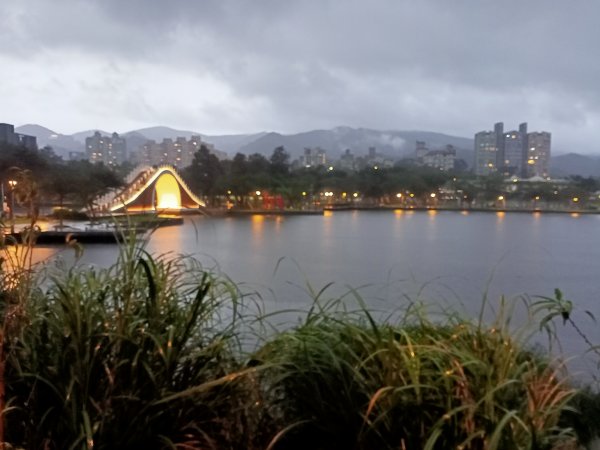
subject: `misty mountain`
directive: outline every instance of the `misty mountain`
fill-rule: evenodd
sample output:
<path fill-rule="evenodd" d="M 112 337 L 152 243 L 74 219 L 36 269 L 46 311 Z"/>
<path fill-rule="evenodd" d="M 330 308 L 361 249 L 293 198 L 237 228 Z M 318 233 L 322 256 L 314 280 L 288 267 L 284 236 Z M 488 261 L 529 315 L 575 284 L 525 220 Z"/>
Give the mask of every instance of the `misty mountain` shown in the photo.
<path fill-rule="evenodd" d="M 29 135 L 36 136 L 39 149 L 47 146 L 51 146 L 56 154 L 66 159 L 71 151 L 84 151 L 84 145 L 76 140 L 72 136 L 62 134 L 36 124 L 28 124 L 14 128 L 16 132 Z"/>
<path fill-rule="evenodd" d="M 157 142 L 162 142 L 163 139 L 172 139 L 174 140 L 178 137 L 183 137 L 189 139 L 193 135 L 200 135 L 200 133 L 194 131 L 182 130 L 177 130 L 169 127 L 161 126 L 155 126 L 131 131 L 123 134 L 137 133 L 143 136 L 149 140 L 153 140 Z"/>
<path fill-rule="evenodd" d="M 108 132 L 103 130 L 97 129 L 93 129 L 91 130 L 87 130 L 78 132 L 71 135 L 70 136 L 76 141 L 82 143 L 80 144 L 85 144 L 85 139 L 91 136 L 93 136 L 96 131 L 98 131 L 101 135 L 105 136 L 109 136 L 112 135 L 112 132 Z"/>
<path fill-rule="evenodd" d="M 254 134 L 224 135 L 211 136 L 192 131 L 178 130 L 168 127 L 158 126 L 121 133 L 127 140 L 129 151 L 135 151 L 149 139 L 159 142 L 166 138 L 184 137 L 189 139 L 193 135 L 201 135 L 203 140 L 214 145 L 217 150 L 226 151 L 231 158 L 237 152 L 248 154 L 259 153 L 269 157 L 275 147 L 284 146 L 293 159 L 298 158 L 306 147 L 319 147 L 327 151 L 328 158 L 337 159 L 344 150 L 349 149 L 357 156 L 365 155 L 370 147 L 375 147 L 377 152 L 394 158 L 409 157 L 413 155 L 416 140 L 423 141 L 430 150 L 443 149 L 448 143 L 457 149 L 457 158 L 461 158 L 471 167 L 473 160 L 473 139 L 426 131 L 381 131 L 361 128 L 337 127 L 330 130 L 316 130 L 287 135 L 274 132 L 263 132 Z M 16 132 L 36 136 L 40 148 L 48 145 L 52 147 L 57 155 L 67 159 L 71 151 L 84 152 L 85 137 L 91 136 L 96 130 L 81 131 L 68 136 L 36 124 L 28 124 L 14 128 Z M 600 156 L 569 153 L 551 157 L 550 168 L 553 177 L 562 177 L 570 175 L 593 176 L 600 177 Z M 100 130 L 101 134 L 109 136 L 113 133 Z"/>
<path fill-rule="evenodd" d="M 127 152 L 135 152 L 146 143 L 149 139 L 142 134 L 136 131 L 131 131 L 120 135 L 120 136 L 126 139 L 127 143 Z"/>
<path fill-rule="evenodd" d="M 183 137 L 187 139 L 194 135 L 201 136 L 202 140 L 206 142 L 214 145 L 216 149 L 229 153 L 233 155 L 243 146 L 261 137 L 264 133 L 233 135 L 225 135 L 209 136 L 196 131 L 183 130 L 179 130 L 168 127 L 159 126 L 133 130 L 122 135 L 128 139 L 128 147 L 129 145 L 129 137 L 134 133 L 149 140 L 153 140 L 159 142 L 166 138 L 174 140 L 179 137 Z M 129 147 L 132 148 L 138 148 L 138 145 Z"/>
<path fill-rule="evenodd" d="M 263 132 L 252 134 L 210 136 L 195 131 L 179 130 L 162 126 L 157 126 L 120 133 L 128 142 L 128 151 L 135 151 L 148 140 L 160 142 L 165 138 L 175 139 L 180 136 L 188 139 L 193 135 L 200 135 L 203 140 L 214 145 L 217 150 L 226 151 L 231 158 L 237 152 L 248 154 L 259 153 L 270 156 L 274 148 L 283 145 L 294 159 L 302 155 L 305 147 L 319 147 L 326 150 L 329 158 L 338 158 L 344 150 L 349 149 L 357 156 L 367 153 L 370 147 L 374 147 L 378 153 L 394 158 L 399 158 L 412 155 L 416 140 L 423 140 L 431 150 L 444 148 L 449 143 L 457 148 L 457 157 L 462 158 L 470 165 L 472 160 L 473 144 L 472 139 L 446 135 L 439 133 L 423 131 L 381 131 L 361 128 L 339 127 L 329 130 L 316 130 L 287 135 L 273 132 Z M 66 158 L 70 151 L 84 151 L 85 139 L 98 131 L 103 135 L 109 136 L 113 133 L 101 130 L 86 130 L 67 136 L 37 125 L 26 125 L 18 128 L 19 132 L 36 136 L 40 147 L 51 145 L 56 153 Z"/>
<path fill-rule="evenodd" d="M 37 136 L 38 144 L 42 141 L 46 141 L 53 137 L 59 134 L 49 129 L 39 125 L 35 124 L 26 124 L 21 126 L 15 127 L 15 132 L 33 136 Z"/>
<path fill-rule="evenodd" d="M 216 135 L 218 136 L 201 135 L 205 141 L 214 145 L 216 149 L 224 151 L 228 153 L 232 157 L 242 148 L 261 138 L 267 134 L 266 131 L 254 134 L 228 135 Z"/>
<path fill-rule="evenodd" d="M 338 158 L 346 149 L 350 149 L 356 156 L 368 153 L 369 147 L 374 147 L 377 152 L 395 158 L 413 155 L 416 140 L 425 141 L 428 148 L 432 150 L 441 149 L 449 144 L 455 146 L 457 150 L 457 157 L 465 159 L 467 163 L 471 164 L 473 149 L 473 139 L 446 135 L 440 133 L 420 131 L 383 131 L 359 128 L 338 127 L 330 130 L 317 130 L 289 135 L 285 135 L 273 132 L 264 134 L 259 138 L 240 147 L 238 151 L 248 154 L 255 153 L 270 155 L 276 146 L 284 146 L 294 159 L 299 157 L 306 147 L 319 147 L 327 151 L 327 156 L 331 158 Z"/>
<path fill-rule="evenodd" d="M 550 160 L 550 170 L 551 176 L 557 178 L 572 175 L 580 175 L 586 177 L 592 176 L 596 177 L 600 176 L 600 156 L 594 155 L 585 155 L 574 153 L 569 153 L 567 154 L 552 156 Z"/>

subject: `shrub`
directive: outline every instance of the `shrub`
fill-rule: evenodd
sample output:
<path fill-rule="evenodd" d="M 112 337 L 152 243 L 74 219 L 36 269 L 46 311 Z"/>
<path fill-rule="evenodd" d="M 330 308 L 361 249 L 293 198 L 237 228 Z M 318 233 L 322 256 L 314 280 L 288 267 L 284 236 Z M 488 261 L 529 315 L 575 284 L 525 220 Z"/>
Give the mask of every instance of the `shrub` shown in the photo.
<path fill-rule="evenodd" d="M 55 207 L 52 211 L 50 217 L 54 219 L 71 220 L 79 221 L 83 220 L 87 220 L 89 219 L 88 215 L 84 212 L 67 208 Z"/>

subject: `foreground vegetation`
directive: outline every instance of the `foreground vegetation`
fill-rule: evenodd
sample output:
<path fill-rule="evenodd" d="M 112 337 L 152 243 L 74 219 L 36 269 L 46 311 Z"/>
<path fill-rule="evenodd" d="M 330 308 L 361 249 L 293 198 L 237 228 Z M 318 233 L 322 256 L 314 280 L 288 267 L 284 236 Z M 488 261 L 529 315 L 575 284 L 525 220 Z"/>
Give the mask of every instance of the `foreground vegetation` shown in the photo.
<path fill-rule="evenodd" d="M 359 305 L 354 311 L 340 300 L 326 300 L 318 293 L 311 308 L 295 326 L 282 330 L 273 329 L 268 317 L 257 315 L 252 306 L 256 300 L 243 294 L 230 280 L 205 270 L 193 258 L 149 255 L 141 243 L 129 242 L 112 268 L 97 268 L 51 264 L 42 271 L 31 267 L 31 245 L 4 248 L 0 304 L 2 321 L 0 376 L 1 442 L 23 449 L 306 449 L 573 449 L 597 436 L 598 395 L 572 388 L 563 366 L 530 347 L 528 328 L 516 330 L 510 326 L 513 304 L 502 302 L 492 322 L 470 321 L 448 313 L 434 320 L 414 304 L 395 316 L 381 319 Z M 560 302 L 541 306 L 546 319 L 568 312 Z M 539 306 L 530 308 L 530 326 L 537 323 L 534 313 Z"/>

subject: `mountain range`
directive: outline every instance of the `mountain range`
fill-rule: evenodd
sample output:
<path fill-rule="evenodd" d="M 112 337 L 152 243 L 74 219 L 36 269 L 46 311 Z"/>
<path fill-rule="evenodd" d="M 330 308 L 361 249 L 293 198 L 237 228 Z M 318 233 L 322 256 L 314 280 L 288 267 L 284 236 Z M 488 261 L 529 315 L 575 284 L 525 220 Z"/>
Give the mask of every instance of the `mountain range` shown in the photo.
<path fill-rule="evenodd" d="M 292 134 L 284 134 L 273 132 L 263 132 L 252 134 L 222 135 L 207 135 L 193 131 L 175 129 L 162 126 L 158 126 L 122 132 L 120 136 L 127 139 L 129 150 L 136 150 L 148 140 L 161 141 L 166 138 L 184 137 L 188 139 L 193 135 L 200 135 L 203 141 L 213 144 L 216 149 L 226 152 L 231 158 L 237 152 L 246 154 L 259 153 L 269 157 L 275 147 L 283 146 L 293 159 L 298 158 L 306 147 L 319 147 L 327 151 L 328 157 L 336 159 L 348 148 L 356 156 L 367 154 L 370 147 L 374 147 L 378 153 L 396 159 L 413 156 L 416 140 L 424 141 L 429 149 L 441 149 L 448 145 L 453 145 L 457 151 L 457 156 L 471 166 L 473 158 L 473 139 L 448 135 L 429 131 L 408 131 L 388 130 L 384 131 L 362 128 L 338 127 L 326 130 L 315 130 Z M 83 152 L 85 148 L 85 139 L 97 131 L 106 136 L 113 133 L 102 130 L 88 130 L 66 135 L 35 124 L 16 127 L 15 132 L 36 136 L 40 147 L 51 146 L 58 155 L 68 158 L 70 152 Z M 585 176 L 600 176 L 600 156 L 570 153 L 551 157 L 551 172 L 553 176 L 564 176 L 574 174 Z"/>
<path fill-rule="evenodd" d="M 284 134 L 273 132 L 263 132 L 252 134 L 226 135 L 209 135 L 187 130 L 178 130 L 160 126 L 124 132 L 119 135 L 128 140 L 128 148 L 136 149 L 148 140 L 160 141 L 165 138 L 185 137 L 189 139 L 192 135 L 200 135 L 204 141 L 213 144 L 216 149 L 227 152 L 231 157 L 238 152 L 247 154 L 260 153 L 269 156 L 277 146 L 284 146 L 293 158 L 300 156 L 306 147 L 319 147 L 326 150 L 329 157 L 336 158 L 348 148 L 356 155 L 366 154 L 370 147 L 375 147 L 378 153 L 397 158 L 411 155 L 414 150 L 416 140 L 425 141 L 431 149 L 443 148 L 449 144 L 454 146 L 461 157 L 467 161 L 471 159 L 473 143 L 472 139 L 422 131 L 383 131 L 361 128 L 339 127 L 327 130 L 315 130 L 293 134 Z M 67 158 L 69 152 L 84 151 L 85 139 L 97 131 L 106 136 L 113 133 L 102 130 L 86 130 L 68 135 L 53 131 L 40 125 L 28 124 L 16 128 L 17 132 L 36 136 L 40 147 L 51 146 L 57 154 Z"/>

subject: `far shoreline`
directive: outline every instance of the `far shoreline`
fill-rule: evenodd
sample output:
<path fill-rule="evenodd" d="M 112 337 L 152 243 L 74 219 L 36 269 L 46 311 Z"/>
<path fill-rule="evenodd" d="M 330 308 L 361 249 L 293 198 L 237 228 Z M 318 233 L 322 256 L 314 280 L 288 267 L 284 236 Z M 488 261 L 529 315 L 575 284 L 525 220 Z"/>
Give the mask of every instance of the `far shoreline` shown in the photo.
<path fill-rule="evenodd" d="M 445 207 L 427 207 L 419 206 L 409 207 L 390 205 L 364 206 L 347 206 L 327 206 L 317 209 L 302 210 L 300 209 L 220 209 L 218 208 L 206 210 L 207 214 L 212 217 L 224 217 L 258 215 L 279 215 L 283 216 L 302 215 L 323 215 L 329 212 L 356 211 L 404 211 L 408 212 L 413 211 L 425 212 L 432 211 L 445 211 L 463 213 L 479 212 L 488 213 L 500 213 L 543 214 L 596 215 L 600 214 L 600 210 L 584 209 L 531 209 L 476 207 L 467 208 Z"/>

